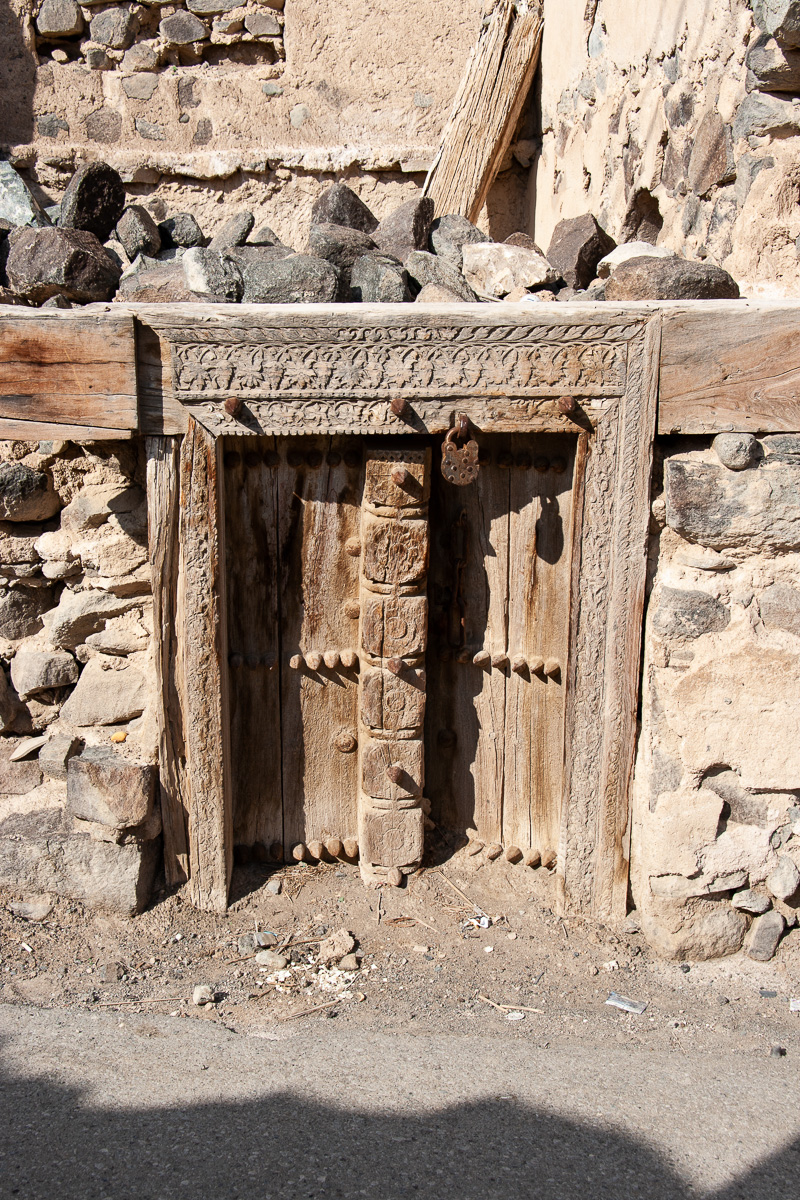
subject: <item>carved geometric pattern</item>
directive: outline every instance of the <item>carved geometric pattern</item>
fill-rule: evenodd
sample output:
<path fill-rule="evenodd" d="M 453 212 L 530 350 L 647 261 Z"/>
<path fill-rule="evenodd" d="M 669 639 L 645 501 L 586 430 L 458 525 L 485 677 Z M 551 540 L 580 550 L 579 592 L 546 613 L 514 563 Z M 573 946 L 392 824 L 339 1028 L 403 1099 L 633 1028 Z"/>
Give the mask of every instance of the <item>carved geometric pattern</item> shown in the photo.
<path fill-rule="evenodd" d="M 427 571 L 428 551 L 428 520 L 398 520 L 388 519 L 364 512 L 362 517 L 363 573 L 370 582 L 385 584 L 418 584 L 424 580 Z"/>
<path fill-rule="evenodd" d="M 388 597 L 366 594 L 362 604 L 362 646 L 368 653 L 378 657 L 393 657 L 416 656 L 425 652 L 427 637 L 427 596 L 406 597 Z"/>
<path fill-rule="evenodd" d="M 425 706 L 425 672 L 405 670 L 400 677 L 383 668 L 365 670 L 361 672 L 361 715 L 363 723 L 373 730 L 397 731 L 402 730 L 413 730 L 422 726 Z"/>
<path fill-rule="evenodd" d="M 423 452 L 393 451 L 377 451 L 367 460 L 364 487 L 364 503 L 379 507 L 407 508 L 416 507 L 428 500 L 429 489 L 426 485 L 425 457 Z M 399 482 L 391 474 L 400 470 L 402 477 Z"/>
<path fill-rule="evenodd" d="M 380 740 L 366 738 L 362 747 L 362 788 L 367 795 L 382 800 L 396 801 L 421 796 L 423 775 L 423 744 L 421 740 Z M 388 773 L 392 768 L 396 768 L 396 778 Z"/>
<path fill-rule="evenodd" d="M 361 861 L 382 868 L 396 868 L 413 867 L 419 864 L 423 853 L 424 817 L 421 808 L 385 809 L 376 809 L 367 802 L 362 805 L 359 815 L 359 846 Z"/>

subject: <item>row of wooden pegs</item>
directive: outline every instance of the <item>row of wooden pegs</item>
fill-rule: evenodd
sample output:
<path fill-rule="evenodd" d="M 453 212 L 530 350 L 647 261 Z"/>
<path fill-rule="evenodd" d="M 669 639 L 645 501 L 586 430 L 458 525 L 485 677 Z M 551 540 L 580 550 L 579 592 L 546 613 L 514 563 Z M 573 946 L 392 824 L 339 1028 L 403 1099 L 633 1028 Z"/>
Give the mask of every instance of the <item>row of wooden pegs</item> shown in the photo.
<path fill-rule="evenodd" d="M 486 858 L 492 861 L 498 860 L 502 857 L 508 862 L 515 865 L 521 862 L 526 866 L 533 868 L 542 866 L 551 870 L 556 864 L 557 856 L 554 850 L 550 848 L 540 850 L 533 848 L 524 852 L 520 847 L 512 845 L 505 848 L 497 843 L 486 844 L 478 839 L 470 839 L 465 852 L 470 856 L 475 856 L 485 851 Z"/>
<path fill-rule="evenodd" d="M 509 668 L 514 672 L 521 675 L 528 673 L 554 678 L 559 677 L 561 670 L 560 662 L 554 658 L 545 658 L 538 656 L 527 658 L 522 655 L 517 655 L 512 658 L 504 652 L 493 654 L 483 648 L 472 655 L 469 651 L 459 653 L 458 662 L 470 662 L 484 669 L 492 667 L 501 670 L 505 670 Z"/>
<path fill-rule="evenodd" d="M 323 652 L 311 651 L 304 654 L 295 654 L 289 659 L 289 667 L 294 670 L 301 670 L 304 666 L 313 671 L 319 671 L 323 665 L 329 669 L 333 670 L 341 666 L 346 670 L 351 670 L 357 667 L 359 662 L 358 654 L 352 649 L 339 650 L 327 650 Z"/>
<path fill-rule="evenodd" d="M 299 842 L 292 849 L 292 858 L 297 862 L 308 862 L 315 861 L 320 862 L 333 861 L 340 859 L 354 861 L 358 858 L 359 850 L 357 839 L 348 838 L 340 839 L 335 837 L 320 841 L 315 840 L 307 843 Z"/>

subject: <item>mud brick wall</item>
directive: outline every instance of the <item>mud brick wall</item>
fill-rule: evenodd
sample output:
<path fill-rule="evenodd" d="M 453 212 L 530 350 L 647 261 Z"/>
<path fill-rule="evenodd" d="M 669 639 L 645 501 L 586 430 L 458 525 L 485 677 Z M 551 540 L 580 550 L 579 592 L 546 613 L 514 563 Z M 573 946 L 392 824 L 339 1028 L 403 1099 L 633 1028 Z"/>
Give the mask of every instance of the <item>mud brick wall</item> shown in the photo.
<path fill-rule="evenodd" d="M 635 775 L 631 887 L 647 935 L 663 955 L 679 958 L 708 958 L 735 952 L 745 945 L 753 958 L 770 957 L 783 931 L 797 924 L 800 878 L 800 742 L 797 717 L 800 689 L 800 435 L 720 435 L 712 442 L 677 438 L 661 445 L 651 544 L 651 591 L 646 619 L 641 735 Z"/>
<path fill-rule="evenodd" d="M 151 658 L 152 602 L 147 547 L 147 520 L 140 450 L 135 442 L 93 444 L 0 442 L 0 884 L 69 895 L 96 906 L 131 912 L 145 902 L 160 856 L 160 819 L 156 794 L 156 733 L 152 707 L 154 676 Z"/>

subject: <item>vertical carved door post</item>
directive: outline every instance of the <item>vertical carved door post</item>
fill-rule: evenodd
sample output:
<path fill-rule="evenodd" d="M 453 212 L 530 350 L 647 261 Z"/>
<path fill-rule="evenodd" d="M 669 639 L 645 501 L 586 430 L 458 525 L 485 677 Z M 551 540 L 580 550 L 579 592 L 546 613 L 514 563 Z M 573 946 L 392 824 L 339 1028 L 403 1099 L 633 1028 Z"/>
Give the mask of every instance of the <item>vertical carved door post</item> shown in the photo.
<path fill-rule="evenodd" d="M 422 795 L 424 777 L 423 736 L 425 701 L 425 656 L 427 628 L 428 506 L 431 450 L 400 450 L 368 450 L 365 476 L 361 530 L 360 650 L 362 662 L 359 686 L 361 795 L 359 809 L 359 840 L 361 872 L 363 880 L 401 883 L 402 875 L 419 866 L 423 852 L 424 818 Z"/>

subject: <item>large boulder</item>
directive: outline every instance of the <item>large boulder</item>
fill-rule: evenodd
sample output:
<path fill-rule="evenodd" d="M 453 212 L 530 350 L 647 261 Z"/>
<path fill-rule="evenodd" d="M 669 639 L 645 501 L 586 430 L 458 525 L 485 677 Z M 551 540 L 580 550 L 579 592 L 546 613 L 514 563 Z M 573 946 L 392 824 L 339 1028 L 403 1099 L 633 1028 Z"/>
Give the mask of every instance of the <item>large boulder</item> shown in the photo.
<path fill-rule="evenodd" d="M 737 176 L 733 153 L 731 132 L 715 109 L 710 109 L 704 116 L 694 134 L 692 150 L 687 169 L 687 177 L 690 188 L 699 196 L 704 196 L 713 188 L 732 181 Z"/>
<path fill-rule="evenodd" d="M 130 761 L 122 757 L 110 747 L 87 747 L 81 755 L 69 759 L 67 770 L 67 810 L 81 820 L 97 823 L 118 831 L 144 826 L 154 813 L 158 771 L 153 765 Z"/>
<path fill-rule="evenodd" d="M 195 217 L 189 213 L 178 213 L 160 222 L 158 228 L 163 247 L 182 247 L 201 246 L 205 244 L 205 237 Z"/>
<path fill-rule="evenodd" d="M 743 138 L 771 135 L 775 137 L 793 136 L 800 133 L 800 107 L 776 95 L 763 94 L 754 91 L 747 95 L 737 110 L 732 127 L 732 137 L 734 143 Z"/>
<path fill-rule="evenodd" d="M 128 721 L 142 714 L 148 699 L 148 685 L 145 676 L 133 664 L 122 658 L 98 657 L 91 659 L 85 666 L 73 691 L 61 709 L 61 719 L 70 725 L 78 727 L 117 724 Z"/>
<path fill-rule="evenodd" d="M 761 466 L 742 471 L 731 471 L 720 464 L 674 459 L 667 460 L 664 475 L 667 524 L 684 538 L 716 550 L 732 547 L 745 547 L 752 551 L 793 551 L 800 548 L 800 465 L 779 462 L 770 466 L 767 459 Z"/>
<path fill-rule="evenodd" d="M 492 240 L 466 218 L 458 214 L 445 214 L 432 222 L 429 238 L 430 248 L 436 255 L 458 271 L 462 268 L 463 258 L 462 254 L 464 245 L 491 241 Z"/>
<path fill-rule="evenodd" d="M 9 237 L 10 249 L 6 268 L 10 286 L 16 293 L 35 304 L 39 304 L 60 293 L 65 299 L 80 302 L 104 301 L 112 297 L 117 288 L 121 274 L 120 267 L 105 250 L 93 232 L 70 228 L 25 228 L 15 232 Z"/>
<path fill-rule="evenodd" d="M 770 92 L 784 92 L 796 95 L 800 89 L 800 52 L 782 47 L 776 40 L 764 34 L 749 47 L 746 58 L 746 65 L 748 69 L 748 83 L 758 89 Z"/>
<path fill-rule="evenodd" d="M 308 237 L 308 254 L 329 262 L 339 271 L 339 300 L 350 300 L 350 270 L 356 259 L 367 252 L 376 248 L 376 242 L 367 234 L 354 228 L 326 223 L 311 225 Z"/>
<path fill-rule="evenodd" d="M 0 462 L 0 520 L 11 522 L 32 522 L 45 521 L 57 513 L 61 507 L 61 502 L 46 473 L 21 462 Z M 35 561 L 36 554 L 28 561 Z"/>
<path fill-rule="evenodd" d="M 350 295 L 351 299 L 368 303 L 377 302 L 406 302 L 411 299 L 408 283 L 408 275 L 401 262 L 393 256 L 375 251 L 362 255 L 355 260 L 350 272 Z"/>
<path fill-rule="evenodd" d="M 81 33 L 84 27 L 84 21 L 79 7 L 75 0 L 43 0 L 36 18 L 36 28 L 40 36 L 48 38 L 63 38 L 72 37 Z"/>
<path fill-rule="evenodd" d="M 375 243 L 383 251 L 402 261 L 414 250 L 427 250 L 430 231 L 434 215 L 434 203 L 431 198 L 420 196 L 406 202 L 382 220 L 373 233 Z"/>
<path fill-rule="evenodd" d="M 78 665 L 72 655 L 63 651 L 51 651 L 24 645 L 17 652 L 11 662 L 10 671 L 12 682 L 21 700 L 46 690 L 68 686 L 76 682 L 79 674 Z"/>
<path fill-rule="evenodd" d="M 0 637 L 14 641 L 30 636 L 42 628 L 44 614 L 53 608 L 53 597 L 50 589 L 39 587 L 32 588 L 19 585 L 10 589 L 0 589 Z"/>
<path fill-rule="evenodd" d="M 738 286 L 729 273 L 720 267 L 700 262 L 691 262 L 678 258 L 659 259 L 651 257 L 633 258 L 618 267 L 606 285 L 606 301 L 617 301 L 737 299 L 740 295 Z"/>
<path fill-rule="evenodd" d="M 800 48 L 800 0 L 752 0 L 751 5 L 756 23 L 763 32 L 774 37 L 784 46 L 792 48 Z"/>
<path fill-rule="evenodd" d="M 476 301 L 477 297 L 460 271 L 444 258 L 424 251 L 414 251 L 403 262 L 409 276 L 417 285 L 417 290 L 429 284 L 437 284 L 448 289 L 463 301 Z"/>
<path fill-rule="evenodd" d="M 317 198 L 312 207 L 311 216 L 312 225 L 326 223 L 353 228 L 369 234 L 375 230 L 379 223 L 367 206 L 363 203 L 353 190 L 343 183 L 337 183 L 329 188 Z"/>
<path fill-rule="evenodd" d="M 596 276 L 598 262 L 616 247 L 615 240 L 602 229 L 593 215 L 588 213 L 577 217 L 562 220 L 555 227 L 547 253 L 547 260 L 571 288 L 586 289 Z"/>
<path fill-rule="evenodd" d="M 463 271 L 466 281 L 476 292 L 495 297 L 503 297 L 518 288 L 528 289 L 546 286 L 559 280 L 559 272 L 540 254 L 533 250 L 522 247 L 492 242 L 487 243 L 467 244 L 463 247 Z"/>
<path fill-rule="evenodd" d="M 618 267 L 634 258 L 648 257 L 657 258 L 677 258 L 676 252 L 668 248 L 637 240 L 619 245 L 604 256 L 597 264 L 597 276 L 601 279 L 607 279 Z"/>
<path fill-rule="evenodd" d="M 31 191 L 10 163 L 6 161 L 0 161 L 0 220 L 7 223 L 6 228 L 20 226 L 48 226 L 50 222 L 42 207 L 34 197 Z"/>
<path fill-rule="evenodd" d="M 266 303 L 328 303 L 336 299 L 339 288 L 339 272 L 329 261 L 310 255 L 293 254 L 287 257 L 264 257 L 259 261 L 252 261 L 245 269 L 243 302 Z"/>
<path fill-rule="evenodd" d="M 180 261 L 164 264 L 148 270 L 136 271 L 123 277 L 115 299 L 119 301 L 147 303 L 171 303 L 190 302 L 197 303 L 208 302 L 208 298 L 190 290 Z"/>
<path fill-rule="evenodd" d="M 225 302 L 236 302 L 242 298 L 243 288 L 242 276 L 236 263 L 223 252 L 211 248 L 193 247 L 186 250 L 181 261 L 186 284 L 189 290 L 200 296 L 216 301 Z"/>
<path fill-rule="evenodd" d="M 61 202 L 58 224 L 61 228 L 87 231 L 96 235 L 100 242 L 107 241 L 122 215 L 125 203 L 125 192 L 122 180 L 117 171 L 102 161 L 82 165 L 72 177 Z"/>

